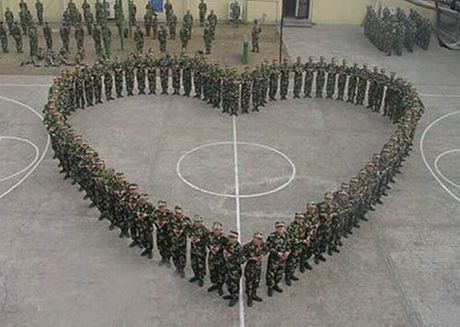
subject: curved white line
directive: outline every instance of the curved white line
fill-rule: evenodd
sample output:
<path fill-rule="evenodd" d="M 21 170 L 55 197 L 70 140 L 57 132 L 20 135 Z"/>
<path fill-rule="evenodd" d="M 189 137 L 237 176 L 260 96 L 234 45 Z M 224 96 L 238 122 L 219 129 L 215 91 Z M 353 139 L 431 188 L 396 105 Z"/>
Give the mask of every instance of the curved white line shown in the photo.
<path fill-rule="evenodd" d="M 180 170 L 181 164 L 185 157 L 203 148 L 210 147 L 218 145 L 233 145 L 233 142 L 226 141 L 228 142 L 217 142 L 205 144 L 196 147 L 188 151 L 181 156 L 176 166 L 176 172 L 180 179 L 186 184 L 192 188 L 198 191 L 208 194 L 221 197 L 234 198 L 238 197 L 234 194 L 228 194 L 210 191 L 199 187 L 193 184 L 184 178 Z M 284 158 L 290 164 L 292 169 L 292 173 L 288 181 L 282 185 L 272 190 L 260 193 L 250 194 L 241 194 L 237 196 L 240 198 L 252 198 L 259 197 L 271 194 L 279 191 L 283 189 L 289 185 L 294 179 L 296 175 L 296 168 L 294 164 L 290 158 L 286 155 L 280 151 L 271 147 L 264 145 L 256 143 L 248 142 L 237 142 L 237 144 L 249 145 L 257 147 L 266 149 L 276 153 Z"/>
<path fill-rule="evenodd" d="M 433 171 L 429 164 L 428 164 L 424 151 L 424 141 L 427 133 L 433 126 L 437 124 L 444 119 L 454 115 L 460 114 L 460 110 L 458 111 L 449 113 L 442 116 L 433 121 L 431 124 L 426 127 L 421 136 L 420 143 L 420 150 L 422 158 L 423 161 L 427 168 L 431 174 L 446 192 L 450 195 L 458 202 L 460 202 L 460 198 L 451 191 L 439 178 Z"/>
<path fill-rule="evenodd" d="M 434 162 L 434 166 L 436 171 L 440 176 L 442 178 L 447 182 L 453 186 L 460 189 L 460 184 L 458 184 L 447 178 L 440 170 L 438 166 L 438 161 L 443 158 L 443 157 L 452 153 L 460 152 L 460 149 L 453 149 L 444 152 L 437 156 Z"/>
<path fill-rule="evenodd" d="M 35 156 L 32 162 L 24 168 L 13 174 L 0 179 L 0 182 L 3 182 L 23 173 L 23 172 L 27 171 L 30 167 L 34 165 L 38 159 L 39 155 L 39 150 L 37 146 L 34 143 L 27 139 L 11 136 L 0 136 L 0 141 L 3 139 L 7 139 L 20 141 L 26 143 L 30 145 L 34 148 L 35 152 Z"/>
<path fill-rule="evenodd" d="M 0 194 L 0 199 L 1 199 L 10 193 L 20 185 L 33 173 L 43 160 L 49 148 L 50 142 L 50 137 L 48 133 L 47 134 L 47 142 L 44 150 L 41 155 L 39 159 L 31 169 L 16 183 L 7 190 L 4 193 Z M 28 105 L 18 101 L 7 97 L 1 96 L 0 95 L 0 99 L 13 103 L 14 103 L 30 111 L 33 113 L 42 120 L 43 119 L 41 115 L 33 108 L 29 106 Z"/>

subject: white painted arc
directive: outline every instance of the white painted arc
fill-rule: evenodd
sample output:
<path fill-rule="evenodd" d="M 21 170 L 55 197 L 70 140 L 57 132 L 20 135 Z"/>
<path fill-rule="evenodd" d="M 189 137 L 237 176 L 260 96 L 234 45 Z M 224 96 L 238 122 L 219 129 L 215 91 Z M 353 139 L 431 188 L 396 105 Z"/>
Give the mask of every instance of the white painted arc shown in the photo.
<path fill-rule="evenodd" d="M 427 134 L 430 129 L 437 124 L 443 120 L 449 117 L 460 114 L 460 110 L 458 111 L 452 112 L 444 115 L 438 118 L 432 122 L 426 127 L 421 136 L 420 141 L 420 151 L 422 159 L 425 165 L 431 174 L 444 190 L 458 202 L 460 202 L 460 198 L 449 189 L 437 175 L 433 170 L 429 164 L 426 158 L 424 148 L 424 142 Z"/>
<path fill-rule="evenodd" d="M 291 167 L 291 175 L 287 181 L 283 184 L 276 188 L 265 192 L 250 194 L 239 194 L 238 197 L 241 198 L 253 198 L 265 196 L 279 191 L 283 189 L 289 185 L 295 178 L 296 174 L 296 168 L 293 162 L 287 155 L 276 149 L 268 146 L 256 143 L 251 142 L 247 142 L 237 141 L 237 145 L 248 145 L 257 147 L 265 149 L 274 152 L 285 159 Z M 232 198 L 237 198 L 236 194 L 231 194 L 215 192 L 204 189 L 194 184 L 189 181 L 182 175 L 180 167 L 184 159 L 189 155 L 199 150 L 204 148 L 209 147 L 220 145 L 233 145 L 233 142 L 226 141 L 224 142 L 217 142 L 204 144 L 196 147 L 190 150 L 185 153 L 180 157 L 176 166 L 176 172 L 180 179 L 186 184 L 192 188 L 198 191 L 208 194 L 221 197 Z"/>
<path fill-rule="evenodd" d="M 439 160 L 443 158 L 443 157 L 452 153 L 460 153 L 460 149 L 453 149 L 444 152 L 437 156 L 434 162 L 434 166 L 436 171 L 439 175 L 442 178 L 448 183 L 453 186 L 459 189 L 460 189 L 460 184 L 458 184 L 454 182 L 445 176 L 440 170 L 438 166 L 438 164 Z"/>
<path fill-rule="evenodd" d="M 35 156 L 32 162 L 30 163 L 24 168 L 11 175 L 4 177 L 0 179 L 0 182 L 3 182 L 13 178 L 21 174 L 29 169 L 29 168 L 35 164 L 39 157 L 39 151 L 38 147 L 34 143 L 27 139 L 13 136 L 0 136 L 0 141 L 3 139 L 7 139 L 14 140 L 26 143 L 30 145 L 34 148 L 35 152 Z"/>
<path fill-rule="evenodd" d="M 4 197 L 10 193 L 25 181 L 36 169 L 41 163 L 43 160 L 49 148 L 50 142 L 50 137 L 48 133 L 47 136 L 47 142 L 45 148 L 42 153 L 39 159 L 22 178 L 12 186 L 0 195 L 0 199 L 4 198 Z M 6 101 L 16 104 L 32 112 L 33 113 L 42 120 L 42 116 L 33 108 L 29 106 L 28 105 L 18 101 L 7 97 L 1 96 L 0 95 L 0 99 Z"/>

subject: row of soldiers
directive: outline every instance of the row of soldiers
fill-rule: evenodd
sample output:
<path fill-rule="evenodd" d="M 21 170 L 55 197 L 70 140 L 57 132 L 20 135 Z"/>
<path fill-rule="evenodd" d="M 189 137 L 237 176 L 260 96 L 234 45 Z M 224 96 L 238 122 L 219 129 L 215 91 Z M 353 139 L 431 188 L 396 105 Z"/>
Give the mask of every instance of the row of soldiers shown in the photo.
<path fill-rule="evenodd" d="M 363 23 L 365 36 L 380 50 L 390 55 L 394 53 L 399 56 L 402 55 L 402 51 L 404 47 L 410 52 L 413 52 L 415 44 L 426 51 L 430 43 L 432 28 L 429 19 L 423 17 L 416 11 L 411 9 L 408 16 L 401 8 L 397 8 L 394 15 L 388 8 L 384 8 L 381 15 L 369 6 Z"/>
<path fill-rule="evenodd" d="M 326 193 L 321 203 L 308 203 L 304 212 L 295 213 L 293 221 L 287 226 L 283 221 L 276 222 L 272 233 L 265 239 L 261 232 L 255 233 L 251 241 L 241 246 L 238 231 L 231 231 L 225 236 L 221 222 L 215 222 L 210 231 L 205 225 L 202 217 L 196 216 L 192 220 L 186 216 L 180 206 L 175 206 L 171 212 L 165 200 L 159 200 L 156 208 L 150 203 L 148 195 L 140 191 L 136 184 L 129 183 L 125 175 L 107 167 L 96 151 L 73 130 L 67 119 L 68 115 L 78 107 L 80 83 L 86 83 L 80 76 L 82 70 L 78 68 L 73 71 L 65 70 L 54 81 L 49 93 L 49 100 L 44 110 L 45 116 L 44 121 L 51 138 L 51 143 L 66 179 L 70 178 L 73 184 L 80 184 L 80 191 L 85 191 L 85 197 L 91 200 L 90 207 L 97 207 L 101 214 L 99 220 L 110 220 L 110 229 L 119 228 L 121 238 L 132 238 L 131 247 L 138 247 L 142 249 L 141 255 L 151 259 L 153 255 L 155 233 L 156 244 L 161 257 L 160 265 L 170 267 L 172 261 L 179 276 L 185 278 L 187 241 L 191 243 L 191 265 L 194 275 L 190 280 L 202 287 L 208 267 L 211 283 L 208 292 L 217 291 L 220 296 L 224 295 L 223 286 L 227 287 L 229 294 L 223 297 L 230 300 L 229 305 L 233 306 L 237 303 L 240 292 L 240 280 L 243 275 L 248 307 L 255 301 L 263 301 L 257 292 L 260 284 L 264 257 L 268 255 L 266 275 L 267 295 L 284 292 L 279 283 L 284 279 L 287 286 L 298 280 L 296 271 L 304 272 L 312 267 L 309 262 L 312 257 L 316 264 L 326 260 L 325 254 L 331 255 L 338 252 L 344 238 L 353 233 L 353 228 L 359 228 L 361 220 L 367 220 L 366 213 L 375 210 L 375 205 L 380 203 L 410 152 L 417 124 L 424 110 L 415 90 L 411 84 L 403 82 L 400 86 L 404 101 L 404 113 L 399 122 L 397 130 L 380 152 L 373 154 L 371 159 L 358 174 L 342 185 L 336 192 Z M 102 74 L 93 71 L 99 67 L 85 67 L 86 70 L 93 73 L 93 80 Z"/>
<path fill-rule="evenodd" d="M 253 112 L 257 111 L 279 95 L 281 100 L 286 100 L 292 84 L 293 98 L 311 97 L 341 100 L 360 105 L 366 105 L 371 111 L 380 113 L 390 118 L 393 123 L 398 123 L 403 115 L 406 106 L 404 94 L 405 81 L 392 73 L 388 76 L 385 70 L 375 66 L 370 71 L 365 63 L 361 68 L 356 63 L 349 67 L 345 59 L 339 65 L 333 57 L 328 64 L 321 55 L 319 62 L 314 62 L 311 56 L 305 64 L 299 56 L 292 65 L 286 58 L 281 65 L 275 59 L 271 64 L 265 60 L 252 71 L 247 66 L 242 74 L 228 67 L 221 67 L 218 62 L 209 62 L 202 52 L 197 52 L 193 58 L 186 54 L 170 56 L 166 53 L 157 58 L 150 50 L 144 57 L 139 54 L 131 54 L 126 61 L 122 62 L 117 57 L 114 62 L 95 65 L 102 68 L 100 87 L 104 84 L 107 100 L 113 99 L 112 92 L 114 83 L 117 97 L 122 97 L 125 85 L 127 96 L 134 95 L 136 83 L 139 94 L 169 94 L 171 86 L 174 95 L 193 96 L 206 102 L 215 108 L 222 108 L 222 112 L 234 115 L 249 113 L 251 102 Z M 91 79 L 81 84 L 82 94 L 87 83 L 90 87 L 94 84 Z M 91 96 L 86 102 L 91 106 L 93 102 Z M 81 101 L 78 106 L 85 107 L 85 101 Z M 156 83 L 159 77 L 160 83 Z"/>

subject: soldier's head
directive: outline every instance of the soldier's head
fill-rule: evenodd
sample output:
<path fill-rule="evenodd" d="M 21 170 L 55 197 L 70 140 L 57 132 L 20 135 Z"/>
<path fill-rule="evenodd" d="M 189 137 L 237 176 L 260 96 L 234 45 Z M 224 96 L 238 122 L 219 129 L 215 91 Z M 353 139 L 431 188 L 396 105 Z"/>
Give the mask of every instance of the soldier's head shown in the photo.
<path fill-rule="evenodd" d="M 284 64 L 288 64 L 288 58 L 284 58 L 283 61 Z"/>
<path fill-rule="evenodd" d="M 261 244 L 263 241 L 263 234 L 259 232 L 257 232 L 253 234 L 253 238 L 252 240 L 253 244 L 257 246 Z"/>
<path fill-rule="evenodd" d="M 301 63 L 302 60 L 300 56 L 297 56 L 296 61 L 297 63 Z"/>
<path fill-rule="evenodd" d="M 148 194 L 144 193 L 142 193 L 139 197 L 139 201 L 141 204 L 145 204 L 148 203 L 149 199 Z"/>
<path fill-rule="evenodd" d="M 373 67 L 374 73 L 378 73 L 378 71 L 379 71 L 377 66 L 375 66 Z"/>
<path fill-rule="evenodd" d="M 314 202 L 309 202 L 307 205 L 306 210 L 307 208 L 307 213 L 314 213 L 317 209 L 316 203 Z"/>
<path fill-rule="evenodd" d="M 120 183 L 126 181 L 126 178 L 124 174 L 122 173 L 116 173 L 115 177 L 117 181 L 118 182 Z"/>
<path fill-rule="evenodd" d="M 346 59 L 342 59 L 342 65 L 345 66 L 347 65 L 347 60 Z"/>
<path fill-rule="evenodd" d="M 238 240 L 238 235 L 239 235 L 237 231 L 230 231 L 227 237 L 228 237 L 228 242 L 231 244 L 235 244 Z"/>
<path fill-rule="evenodd" d="M 303 214 L 299 213 L 295 213 L 295 215 L 294 220 L 296 224 L 302 224 L 302 223 L 304 219 L 304 218 Z"/>
<path fill-rule="evenodd" d="M 104 169 L 105 167 L 105 162 L 102 160 L 100 160 L 96 162 L 96 168 L 99 169 Z"/>
<path fill-rule="evenodd" d="M 214 14 L 214 10 L 212 8 L 210 11 L 210 14 Z"/>
<path fill-rule="evenodd" d="M 368 67 L 367 64 L 363 64 L 363 69 L 366 70 L 367 70 Z"/>
<path fill-rule="evenodd" d="M 326 194 L 325 192 L 324 199 L 325 203 L 329 205 L 333 204 L 332 203 L 333 198 L 333 194 L 329 192 L 327 192 Z"/>
<path fill-rule="evenodd" d="M 354 68 L 357 68 L 358 67 L 358 63 L 355 62 L 353 65 Z"/>
<path fill-rule="evenodd" d="M 354 188 L 355 187 L 358 185 L 359 181 L 359 179 L 357 177 L 353 177 L 350 181 L 350 186 Z"/>
<path fill-rule="evenodd" d="M 258 20 L 256 19 L 254 19 L 254 24 L 257 25 L 258 24 Z"/>
<path fill-rule="evenodd" d="M 214 222 L 212 228 L 212 230 L 213 234 L 217 235 L 221 235 L 223 230 L 223 226 L 222 223 L 218 222 Z"/>
<path fill-rule="evenodd" d="M 131 193 L 136 193 L 138 189 L 138 185 L 133 183 L 131 183 L 130 185 L 129 183 L 128 190 Z"/>
<path fill-rule="evenodd" d="M 331 62 L 333 64 L 337 63 L 336 62 L 336 58 L 334 57 L 332 57 Z"/>
<path fill-rule="evenodd" d="M 344 183 L 341 184 L 341 189 L 342 191 L 346 191 L 349 190 L 350 186 L 349 184 L 344 182 Z"/>
<path fill-rule="evenodd" d="M 158 208 L 160 212 L 165 212 L 167 209 L 167 202 L 163 200 L 159 200 L 157 203 Z"/>
<path fill-rule="evenodd" d="M 361 169 L 359 173 L 359 177 L 362 179 L 365 179 L 368 175 L 367 171 L 365 169 Z"/>
<path fill-rule="evenodd" d="M 311 56 L 310 55 L 308 61 L 309 59 L 309 63 L 312 63 L 313 61 L 313 57 Z"/>
<path fill-rule="evenodd" d="M 275 224 L 275 231 L 277 234 L 281 234 L 285 233 L 285 226 L 284 222 L 278 221 Z"/>
<path fill-rule="evenodd" d="M 176 205 L 174 209 L 174 213 L 173 213 L 175 217 L 182 217 L 183 213 L 183 212 L 182 208 L 178 205 Z"/>
<path fill-rule="evenodd" d="M 320 62 L 324 62 L 324 58 L 325 60 L 324 56 L 320 56 Z"/>
<path fill-rule="evenodd" d="M 370 172 L 374 172 L 373 171 L 375 167 L 375 164 L 372 162 L 368 162 L 366 165 L 366 170 Z"/>
<path fill-rule="evenodd" d="M 195 215 L 193 221 L 195 226 L 202 226 L 204 220 L 202 219 L 204 218 L 199 215 Z"/>
<path fill-rule="evenodd" d="M 344 191 L 340 191 L 338 194 L 341 199 L 346 199 L 348 196 L 348 192 Z"/>
<path fill-rule="evenodd" d="M 186 13 L 189 14 L 190 14 L 190 10 L 187 10 Z"/>

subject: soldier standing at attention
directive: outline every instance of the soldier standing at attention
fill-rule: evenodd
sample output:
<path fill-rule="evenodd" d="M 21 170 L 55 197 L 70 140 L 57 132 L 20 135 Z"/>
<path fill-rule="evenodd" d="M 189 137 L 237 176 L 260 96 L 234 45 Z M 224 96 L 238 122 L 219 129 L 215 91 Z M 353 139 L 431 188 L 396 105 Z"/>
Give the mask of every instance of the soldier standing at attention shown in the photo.
<path fill-rule="evenodd" d="M 123 64 L 120 62 L 119 57 L 116 57 L 114 62 L 113 65 L 114 76 L 116 93 L 117 94 L 117 98 L 121 98 L 123 97 L 122 92 L 123 94 L 123 74 L 124 70 L 123 68 Z"/>
<path fill-rule="evenodd" d="M 7 24 L 10 35 L 12 35 L 12 33 L 14 25 L 14 15 L 12 11 L 11 11 L 9 7 L 6 7 L 6 10 L 4 15 L 6 24 Z"/>
<path fill-rule="evenodd" d="M 169 70 L 171 65 L 171 61 L 169 55 L 170 54 L 162 54 L 162 56 L 160 60 L 159 61 L 160 77 L 160 81 L 162 90 L 162 96 L 163 94 L 167 95 L 168 94 L 169 74 Z"/>
<path fill-rule="evenodd" d="M 259 52 L 259 39 L 261 31 L 261 28 L 257 19 L 254 20 L 254 25 L 253 25 L 251 34 L 252 40 L 252 52 Z"/>
<path fill-rule="evenodd" d="M 311 95 L 314 78 L 315 78 L 314 74 L 315 68 L 315 64 L 313 63 L 313 59 L 310 55 L 308 62 L 304 64 L 306 65 L 304 67 L 305 72 L 304 85 L 304 97 L 307 98 L 307 97 L 311 98 Z"/>
<path fill-rule="evenodd" d="M 241 109 L 243 114 L 245 114 L 249 113 L 249 110 L 251 93 L 252 77 L 248 66 L 246 66 L 244 71 L 242 75 L 241 76 L 242 87 L 241 88 Z"/>
<path fill-rule="evenodd" d="M 156 90 L 157 80 L 156 82 L 157 76 L 157 71 L 156 73 L 157 67 L 157 62 L 153 52 L 152 49 L 149 49 L 146 59 L 147 73 L 147 77 L 149 85 L 149 94 L 156 94 Z"/>
<path fill-rule="evenodd" d="M 105 62 L 103 69 L 104 75 L 104 89 L 106 97 L 106 101 L 110 101 L 115 99 L 112 96 L 113 81 L 113 77 L 111 73 L 111 69 L 110 64 L 109 62 Z"/>
<path fill-rule="evenodd" d="M 124 64 L 125 78 L 127 96 L 133 96 L 134 84 L 134 76 L 135 64 L 134 55 L 131 53 L 128 57 Z"/>
<path fill-rule="evenodd" d="M 162 52 L 166 52 L 167 42 L 167 31 L 164 25 L 162 23 L 161 25 L 158 34 L 158 38 L 160 45 L 160 51 Z"/>
<path fill-rule="evenodd" d="M 358 71 L 357 73 L 359 78 L 358 85 L 356 100 L 356 104 L 361 105 L 365 104 L 364 103 L 365 95 L 366 94 L 367 84 L 369 76 L 369 72 L 367 68 L 367 64 L 363 64 L 363 68 L 359 70 Z"/>
<path fill-rule="evenodd" d="M 316 65 L 317 76 L 316 79 L 316 97 L 321 99 L 324 87 L 324 86 L 326 79 L 326 64 L 324 61 L 324 57 L 320 55 L 320 60 Z"/>
<path fill-rule="evenodd" d="M 172 214 L 167 207 L 167 202 L 159 199 L 158 204 L 158 209 L 154 211 L 154 221 L 156 229 L 156 234 L 157 246 L 161 257 L 160 266 L 166 265 L 169 269 L 171 266 L 170 262 L 171 254 L 171 243 L 169 229 L 169 222 L 172 218 Z"/>
<path fill-rule="evenodd" d="M 242 274 L 242 270 L 241 265 L 243 261 L 243 257 L 242 248 L 238 240 L 238 232 L 234 231 L 230 231 L 228 236 L 228 240 L 224 247 L 223 252 L 223 256 L 225 264 L 225 281 L 228 290 L 230 294 L 225 296 L 224 295 L 224 299 L 230 299 L 229 307 L 233 307 L 238 301 L 239 292 L 240 286 L 240 281 Z"/>
<path fill-rule="evenodd" d="M 231 16 L 234 27 L 238 27 L 240 21 L 240 17 L 241 11 L 240 5 L 237 0 L 236 0 L 230 4 Z"/>
<path fill-rule="evenodd" d="M 188 234 L 191 242 L 191 265 L 194 275 L 194 276 L 188 281 L 192 283 L 198 281 L 199 288 L 205 284 L 203 280 L 206 273 L 206 267 L 207 245 L 209 238 L 209 231 L 203 224 L 203 218 L 199 216 L 195 216 L 193 225 L 191 226 Z"/>
<path fill-rule="evenodd" d="M 288 258 L 286 263 L 285 278 L 286 284 L 291 287 L 292 281 L 296 281 L 299 279 L 294 274 L 299 264 L 300 256 L 303 250 L 307 245 L 308 241 L 305 234 L 306 230 L 304 220 L 304 216 L 300 213 L 296 213 L 294 220 L 288 227 L 287 232 L 291 245 L 291 250 Z"/>
<path fill-rule="evenodd" d="M 78 23 L 75 27 L 75 32 L 74 36 L 76 41 L 78 51 L 82 51 L 82 50 L 84 47 L 84 31 L 81 25 Z"/>
<path fill-rule="evenodd" d="M 288 58 L 284 58 L 280 68 L 281 73 L 280 76 L 280 96 L 281 100 L 286 100 L 287 98 L 289 83 L 289 75 L 291 68 L 288 62 Z"/>
<path fill-rule="evenodd" d="M 45 22 L 44 26 L 43 27 L 43 34 L 46 42 L 47 48 L 48 50 L 52 50 L 53 46 L 52 33 L 51 29 L 49 26 L 48 22 Z"/>
<path fill-rule="evenodd" d="M 211 233 L 209 235 L 209 239 L 207 245 L 209 250 L 208 261 L 208 265 L 212 286 L 208 288 L 208 292 L 218 290 L 218 293 L 221 297 L 223 294 L 223 289 L 222 289 L 224 281 L 225 264 L 223 256 L 223 249 L 227 242 L 227 238 L 222 233 L 223 228 L 221 223 L 215 222 L 213 225 Z"/>
<path fill-rule="evenodd" d="M 96 53 L 97 56 L 101 56 L 102 54 L 102 38 L 101 31 L 98 25 L 95 24 L 93 28 L 92 35 L 94 42 Z"/>
<path fill-rule="evenodd" d="M 36 0 L 35 6 L 36 10 L 37 17 L 38 23 L 39 25 L 43 25 L 43 16 L 44 8 L 43 4 L 40 0 Z"/>
<path fill-rule="evenodd" d="M 173 57 L 171 64 L 171 74 L 173 91 L 173 95 L 180 95 L 181 79 L 181 68 L 179 64 L 179 60 L 177 55 L 176 53 Z"/>
<path fill-rule="evenodd" d="M 347 73 L 350 77 L 349 78 L 348 93 L 347 98 L 347 103 L 355 103 L 355 100 L 356 88 L 358 84 L 358 64 L 354 62 L 353 67 L 350 67 L 347 71 Z"/>
<path fill-rule="evenodd" d="M 8 38 L 7 33 L 4 27 L 3 22 L 0 22 L 0 40 L 3 52 L 3 53 L 7 53 L 8 51 Z"/>
<path fill-rule="evenodd" d="M 214 10 L 211 10 L 209 16 L 208 14 L 207 20 L 209 23 L 212 30 L 212 34 L 214 40 L 215 36 L 215 35 L 217 23 L 217 17 L 214 12 Z"/>
<path fill-rule="evenodd" d="M 261 302 L 263 300 L 257 294 L 257 290 L 259 287 L 262 270 L 262 261 L 267 252 L 266 246 L 263 240 L 263 233 L 255 233 L 252 240 L 248 243 L 243 246 L 243 252 L 244 260 L 247 262 L 244 270 L 245 282 L 245 290 L 247 298 L 247 303 L 248 307 L 252 307 L 253 301 Z"/>
<path fill-rule="evenodd" d="M 207 6 L 204 0 L 200 0 L 200 2 L 198 6 L 199 14 L 200 26 L 202 26 L 204 25 L 205 17 L 207 9 Z"/>
<path fill-rule="evenodd" d="M 279 67 L 280 68 L 276 59 L 273 59 L 272 65 L 268 68 L 269 72 L 269 101 L 273 101 L 277 99 L 275 97 L 278 91 Z"/>
<path fill-rule="evenodd" d="M 158 20 L 158 16 L 154 11 L 153 13 L 152 30 L 152 35 L 153 39 L 155 39 L 157 38 L 158 30 L 158 24 L 159 26 Z"/>
<path fill-rule="evenodd" d="M 146 86 L 145 79 L 145 65 L 144 58 L 140 55 L 136 55 L 135 60 L 136 73 L 136 77 L 138 89 L 140 95 L 144 95 Z"/>
<path fill-rule="evenodd" d="M 186 257 L 187 235 L 190 225 L 190 219 L 184 215 L 181 207 L 176 205 L 173 213 L 172 217 L 169 221 L 169 228 L 171 244 L 171 253 L 174 265 L 176 268 L 176 272 L 181 278 L 185 278 L 185 274 L 184 270 L 186 265 Z"/>
<path fill-rule="evenodd" d="M 336 76 L 337 72 L 337 68 L 336 59 L 332 58 L 330 63 L 327 68 L 327 73 L 328 73 L 327 77 L 326 94 L 326 98 L 329 99 L 333 99 L 333 96 L 335 92 Z"/>
<path fill-rule="evenodd" d="M 173 11 L 173 7 L 171 3 L 170 4 L 169 0 L 166 0 L 165 5 L 164 3 L 164 8 L 166 17 L 166 21 L 168 22 Z"/>
<path fill-rule="evenodd" d="M 274 290 L 280 293 L 283 291 L 278 285 L 282 278 L 285 271 L 286 262 L 290 253 L 290 244 L 284 223 L 279 221 L 275 223 L 275 231 L 269 235 L 266 242 L 269 253 L 266 276 L 266 283 L 268 287 L 268 296 L 272 298 Z"/>
<path fill-rule="evenodd" d="M 144 25 L 146 36 L 150 36 L 153 22 L 153 15 L 151 10 L 146 10 L 146 12 L 144 15 Z"/>
<path fill-rule="evenodd" d="M 213 37 L 211 26 L 210 27 L 209 22 L 206 22 L 205 25 L 203 33 L 203 37 L 205 45 L 205 52 L 207 55 L 211 54 L 211 50 Z"/>
<path fill-rule="evenodd" d="M 185 24 L 181 27 L 180 31 L 181 49 L 182 53 L 186 51 L 189 39 L 190 39 L 189 30 Z"/>
<path fill-rule="evenodd" d="M 179 64 L 182 71 L 182 83 L 184 90 L 184 94 L 182 95 L 189 97 L 191 92 L 192 86 L 192 63 L 190 59 L 188 57 L 186 53 L 182 53 L 180 57 Z"/>
<path fill-rule="evenodd" d="M 302 248 L 302 252 L 300 253 L 299 268 L 300 272 L 304 273 L 306 269 L 311 270 L 312 268 L 308 261 L 311 256 L 312 256 L 316 232 L 317 232 L 317 228 L 319 215 L 319 212 L 315 203 L 312 202 L 307 204 L 306 211 L 304 215 L 304 220 L 305 232 L 304 239 L 306 240 L 305 244 Z"/>
<path fill-rule="evenodd" d="M 144 45 L 144 34 L 138 25 L 134 34 L 134 40 L 136 45 L 136 49 L 137 53 L 142 54 Z"/>
<path fill-rule="evenodd" d="M 186 13 L 183 18 L 183 25 L 187 27 L 189 30 L 189 34 L 191 38 L 192 33 L 193 23 L 193 16 L 191 15 L 190 10 L 187 10 Z"/>
<path fill-rule="evenodd" d="M 294 90 L 293 88 L 294 99 L 299 98 L 300 98 L 300 94 L 302 86 L 303 74 L 303 65 L 301 61 L 301 57 L 299 55 L 296 59 L 296 62 L 292 65 L 292 69 L 294 73 Z"/>
<path fill-rule="evenodd" d="M 342 64 L 338 69 L 338 96 L 336 100 L 340 100 L 343 101 L 344 99 L 345 92 L 345 88 L 347 76 L 347 71 L 348 69 L 346 59 L 342 59 Z"/>
<path fill-rule="evenodd" d="M 62 41 L 63 47 L 68 53 L 70 52 L 69 49 L 69 41 L 70 29 L 68 25 L 66 24 L 62 24 L 60 30 L 60 36 Z"/>
<path fill-rule="evenodd" d="M 167 24 L 169 28 L 169 39 L 171 40 L 175 40 L 176 36 L 177 21 L 177 17 L 172 10 L 169 20 L 168 19 Z"/>

